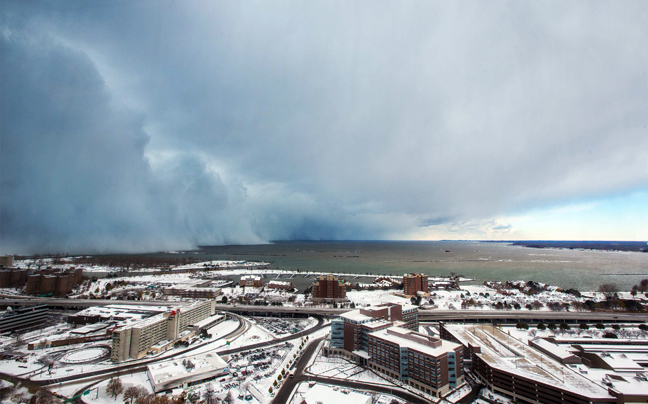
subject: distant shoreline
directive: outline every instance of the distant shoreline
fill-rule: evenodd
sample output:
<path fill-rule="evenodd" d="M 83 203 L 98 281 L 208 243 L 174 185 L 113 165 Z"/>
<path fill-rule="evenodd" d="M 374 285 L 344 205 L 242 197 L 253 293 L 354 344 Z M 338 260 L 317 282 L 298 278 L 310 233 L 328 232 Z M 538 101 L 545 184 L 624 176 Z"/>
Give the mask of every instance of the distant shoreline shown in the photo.
<path fill-rule="evenodd" d="M 554 249 L 587 250 L 637 252 L 648 253 L 648 243 L 639 241 L 553 241 L 531 240 L 529 241 L 481 241 L 484 242 L 506 242 L 510 245 L 541 249 L 550 248 Z"/>

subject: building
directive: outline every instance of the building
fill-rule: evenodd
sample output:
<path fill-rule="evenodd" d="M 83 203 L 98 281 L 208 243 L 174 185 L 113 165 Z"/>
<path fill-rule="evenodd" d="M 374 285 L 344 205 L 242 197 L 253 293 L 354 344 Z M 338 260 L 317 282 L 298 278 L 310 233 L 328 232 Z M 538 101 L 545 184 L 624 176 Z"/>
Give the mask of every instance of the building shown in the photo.
<path fill-rule="evenodd" d="M 147 373 L 153 387 L 155 393 L 172 389 L 181 386 L 187 387 L 207 382 L 217 378 L 228 373 L 227 363 L 213 352 L 194 355 L 183 359 L 174 359 L 149 365 L 147 367 Z"/>
<path fill-rule="evenodd" d="M 27 277 L 25 294 L 31 294 L 50 295 L 63 296 L 71 292 L 76 285 L 82 282 L 83 268 L 74 268 L 58 270 L 48 268 L 43 270 L 39 270 Z"/>
<path fill-rule="evenodd" d="M 266 286 L 266 288 L 270 289 L 287 290 L 285 291 L 293 290 L 294 288 L 293 283 L 289 281 L 288 282 L 284 281 L 278 281 L 274 280 L 269 282 Z"/>
<path fill-rule="evenodd" d="M 112 304 L 112 305 L 90 307 L 76 313 L 67 316 L 68 323 L 78 326 L 103 322 L 115 324 L 126 321 L 135 322 L 159 314 L 164 313 L 168 311 L 168 307 L 164 306 L 149 306 Z"/>
<path fill-rule="evenodd" d="M 343 281 L 332 275 L 322 275 L 314 283 L 312 287 L 312 297 L 313 301 L 332 300 L 344 300 L 346 297 L 346 289 Z"/>
<path fill-rule="evenodd" d="M 403 276 L 403 280 L 404 294 L 407 296 L 416 296 L 420 292 L 425 293 L 425 294 L 429 293 L 428 282 L 428 276 L 424 274 L 407 274 Z"/>
<path fill-rule="evenodd" d="M 245 275 L 247 276 L 242 276 L 240 279 L 240 286 L 243 287 L 261 287 L 263 286 L 263 282 L 261 277 L 260 276 L 252 275 Z"/>
<path fill-rule="evenodd" d="M 0 269 L 0 288 L 16 288 L 25 286 L 28 276 L 29 270 L 17 268 L 7 267 L 2 268 L 4 269 Z"/>
<path fill-rule="evenodd" d="M 112 332 L 112 346 L 111 361 L 120 362 L 131 358 L 138 359 L 144 356 L 150 351 L 159 352 L 172 347 L 175 342 L 187 339 L 194 335 L 195 331 L 191 326 L 204 320 L 215 312 L 215 301 L 198 301 L 187 307 L 159 314 L 148 318 L 115 328 Z"/>
<path fill-rule="evenodd" d="M 368 334 L 390 327 L 399 321 L 399 325 L 413 331 L 418 331 L 418 310 L 416 306 L 410 305 L 402 305 L 390 303 L 385 303 L 378 306 L 363 308 L 350 311 L 341 315 L 339 320 L 332 325 L 332 338 L 334 333 L 336 338 L 335 341 L 332 340 L 331 346 L 340 347 L 350 352 L 361 350 L 367 351 Z M 338 338 L 340 328 L 342 328 L 342 340 Z"/>
<path fill-rule="evenodd" d="M 9 255 L 5 256 L 0 256 L 0 268 L 8 268 L 13 267 L 14 257 Z"/>
<path fill-rule="evenodd" d="M 489 324 L 473 325 L 441 325 L 440 335 L 443 339 L 462 344 L 466 364 L 472 366 L 472 372 L 486 387 L 495 392 L 512 398 L 514 402 L 527 403 L 570 403 L 577 404 L 600 403 L 620 403 L 625 402 L 623 395 L 612 388 L 602 386 L 599 378 L 596 382 L 587 378 L 588 370 L 580 369 L 576 363 L 566 367 L 562 362 L 566 359 L 573 361 L 563 352 L 546 344 L 541 344 L 542 350 L 535 349 L 532 345 L 525 344 L 499 328 Z M 634 396 L 630 401 L 637 402 Z M 640 374 L 645 374 L 642 367 Z M 645 395 L 641 401 L 645 403 Z M 545 354 L 551 350 L 551 355 Z M 644 389 L 648 387 L 647 382 Z"/>
<path fill-rule="evenodd" d="M 222 292 L 219 288 L 207 287 L 199 287 L 179 286 L 174 287 L 166 288 L 163 289 L 163 294 L 166 295 L 180 296 L 181 297 L 195 299 L 214 299 L 218 297 Z"/>
<path fill-rule="evenodd" d="M 423 392 L 436 397 L 441 397 L 463 383 L 464 377 L 462 370 L 463 356 L 463 347 L 459 344 L 416 332 L 405 328 L 395 326 L 369 334 L 367 355 L 368 367 L 376 371 L 403 382 Z"/>
<path fill-rule="evenodd" d="M 11 331 L 29 327 L 37 327 L 42 326 L 44 322 L 48 317 L 49 311 L 46 305 L 40 305 L 36 306 L 20 307 L 14 310 L 7 310 L 0 318 L 0 332 Z"/>

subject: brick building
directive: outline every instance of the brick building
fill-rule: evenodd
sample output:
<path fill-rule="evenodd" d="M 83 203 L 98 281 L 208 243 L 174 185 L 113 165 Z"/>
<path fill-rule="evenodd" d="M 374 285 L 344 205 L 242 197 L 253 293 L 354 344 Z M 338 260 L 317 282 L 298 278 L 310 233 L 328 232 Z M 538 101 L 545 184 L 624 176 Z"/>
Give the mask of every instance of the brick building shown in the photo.
<path fill-rule="evenodd" d="M 429 293 L 428 282 L 428 276 L 424 274 L 407 274 L 403 276 L 404 294 L 408 296 L 415 296 L 418 292 Z"/>
<path fill-rule="evenodd" d="M 284 281 L 271 281 L 265 286 L 269 289 L 290 290 L 294 289 L 293 283 L 289 281 L 288 282 Z"/>
<path fill-rule="evenodd" d="M 459 344 L 423 334 L 401 327 L 392 327 L 368 334 L 368 367 L 376 371 L 403 382 L 417 389 L 433 396 L 440 397 L 463 383 L 464 377 L 462 370 L 463 355 L 463 347 Z"/>
<path fill-rule="evenodd" d="M 261 287 L 263 286 L 263 282 L 261 277 L 260 276 L 250 275 L 245 275 L 247 276 L 242 276 L 240 279 L 240 286 L 243 287 Z"/>
<path fill-rule="evenodd" d="M 332 300 L 342 300 L 346 298 L 346 288 L 344 282 L 332 275 L 322 275 L 314 283 L 312 287 L 312 295 L 313 301 Z"/>
<path fill-rule="evenodd" d="M 59 270 L 55 270 L 51 268 L 37 271 L 27 277 L 25 294 L 52 294 L 58 296 L 63 296 L 72 291 L 75 286 L 82 282 L 83 268 L 74 268 Z"/>
<path fill-rule="evenodd" d="M 351 311 L 340 315 L 339 319 L 332 324 L 332 333 L 335 333 L 335 340 L 332 339 L 331 345 L 336 347 L 343 348 L 350 352 L 361 350 L 367 350 L 368 334 L 393 326 L 396 321 L 400 326 L 417 332 L 419 327 L 418 320 L 418 310 L 416 306 L 387 303 L 378 306 L 363 308 Z"/>

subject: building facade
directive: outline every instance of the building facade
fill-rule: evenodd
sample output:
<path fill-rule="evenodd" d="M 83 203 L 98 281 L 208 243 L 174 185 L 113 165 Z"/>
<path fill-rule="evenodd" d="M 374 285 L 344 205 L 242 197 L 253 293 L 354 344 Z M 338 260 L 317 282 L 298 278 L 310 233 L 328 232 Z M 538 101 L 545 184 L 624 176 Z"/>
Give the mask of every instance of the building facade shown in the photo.
<path fill-rule="evenodd" d="M 407 274 L 403 276 L 403 280 L 404 294 L 408 296 L 414 296 L 421 292 L 426 294 L 429 293 L 428 280 L 428 276 L 424 274 Z"/>
<path fill-rule="evenodd" d="M 242 276 L 240 279 L 240 286 L 243 287 L 261 287 L 263 286 L 263 282 L 261 277 L 260 276 L 250 275 L 245 275 L 247 276 Z"/>
<path fill-rule="evenodd" d="M 343 281 L 332 275 L 322 275 L 314 283 L 312 287 L 312 297 L 314 301 L 329 300 L 342 300 L 346 298 L 346 288 Z"/>
<path fill-rule="evenodd" d="M 433 337 L 400 327 L 391 327 L 368 335 L 368 366 L 372 369 L 403 382 L 419 390 L 436 397 L 440 397 L 464 382 L 464 378 L 461 365 L 463 361 L 463 347 L 459 344 Z"/>
<path fill-rule="evenodd" d="M 163 343 L 164 347 L 172 346 L 172 342 L 182 339 L 186 339 L 189 327 L 205 319 L 215 312 L 215 301 L 206 300 L 195 303 L 187 307 L 160 314 L 112 330 L 112 345 L 111 360 L 116 363 L 129 359 L 138 359 L 146 355 L 152 347 Z"/>

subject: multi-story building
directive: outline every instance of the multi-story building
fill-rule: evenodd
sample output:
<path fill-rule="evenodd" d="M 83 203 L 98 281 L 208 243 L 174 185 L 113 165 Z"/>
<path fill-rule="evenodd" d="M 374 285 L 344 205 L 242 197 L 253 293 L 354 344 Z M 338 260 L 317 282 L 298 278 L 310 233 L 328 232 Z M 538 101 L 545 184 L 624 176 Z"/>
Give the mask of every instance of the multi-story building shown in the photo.
<path fill-rule="evenodd" d="M 46 305 L 34 306 L 20 307 L 14 310 L 5 312 L 0 318 L 0 332 L 5 332 L 30 327 L 36 327 L 43 324 L 43 322 L 48 318 L 49 311 Z"/>
<path fill-rule="evenodd" d="M 73 288 L 82 281 L 82 276 L 83 272 L 82 268 L 72 268 L 64 270 L 56 270 L 49 268 L 37 271 L 26 278 L 26 294 L 53 294 L 58 296 L 62 296 L 72 291 Z"/>
<path fill-rule="evenodd" d="M 292 290 L 294 287 L 292 282 L 288 281 L 270 281 L 266 286 L 266 288 L 271 289 L 288 290 Z"/>
<path fill-rule="evenodd" d="M 424 274 L 407 274 L 403 276 L 403 280 L 404 294 L 408 296 L 415 296 L 420 292 L 425 293 L 429 293 L 428 282 L 428 276 Z"/>
<path fill-rule="evenodd" d="M 463 347 L 459 344 L 426 335 L 401 327 L 391 327 L 368 335 L 368 367 L 388 376 L 399 380 L 417 389 L 433 396 L 440 397 L 463 383 L 462 362 Z"/>
<path fill-rule="evenodd" d="M 381 305 L 353 310 L 340 315 L 340 320 L 333 324 L 332 332 L 335 331 L 337 337 L 339 333 L 339 329 L 342 328 L 342 344 L 338 338 L 334 343 L 332 334 L 332 346 L 340 347 L 350 352 L 367 349 L 368 334 L 390 327 L 396 322 L 401 326 L 414 331 L 418 331 L 418 310 L 416 306 L 410 305 L 402 305 L 390 303 L 385 303 Z"/>
<path fill-rule="evenodd" d="M 0 288 L 7 288 L 22 287 L 26 284 L 29 271 L 27 269 L 13 268 L 8 268 L 4 269 L 0 269 Z"/>
<path fill-rule="evenodd" d="M 313 301 L 330 300 L 343 300 L 346 296 L 346 289 L 343 281 L 332 275 L 322 275 L 314 283 L 312 287 L 312 297 Z"/>
<path fill-rule="evenodd" d="M 9 255 L 5 256 L 0 256 L 0 268 L 9 268 L 13 266 L 14 257 Z"/>
<path fill-rule="evenodd" d="M 261 277 L 260 276 L 250 275 L 245 275 L 247 276 L 242 276 L 240 279 L 240 286 L 243 287 L 261 287 L 263 286 L 263 282 Z"/>
<path fill-rule="evenodd" d="M 645 402 L 646 396 L 636 394 L 645 370 L 640 366 L 635 366 L 636 371 L 628 379 L 613 374 L 613 370 L 607 368 L 600 373 L 596 381 L 588 379 L 588 373 L 593 370 L 582 369 L 575 364 L 566 367 L 556 356 L 563 356 L 556 347 L 551 348 L 552 356 L 542 352 L 548 349 L 539 350 L 512 337 L 497 327 L 489 324 L 471 325 L 447 325 L 441 324 L 440 337 L 461 344 L 468 364 L 472 365 L 472 373 L 487 387 L 494 392 L 510 397 L 516 402 L 533 404 L 546 403 L 567 403 L 578 404 L 601 403 Z M 601 375 L 608 377 L 617 384 L 613 387 L 601 385 Z M 623 366 L 633 365 L 626 356 L 616 361 Z M 641 389 L 646 392 L 647 382 Z M 628 389 L 628 394 L 623 394 L 623 389 Z"/>
<path fill-rule="evenodd" d="M 215 310 L 215 301 L 199 301 L 187 307 L 156 315 L 112 330 L 112 348 L 111 361 L 120 362 L 132 358 L 137 359 L 147 354 L 152 347 L 161 343 L 166 347 L 171 346 L 174 341 L 187 337 L 186 333 L 191 325 L 198 323 L 213 314 Z"/>

